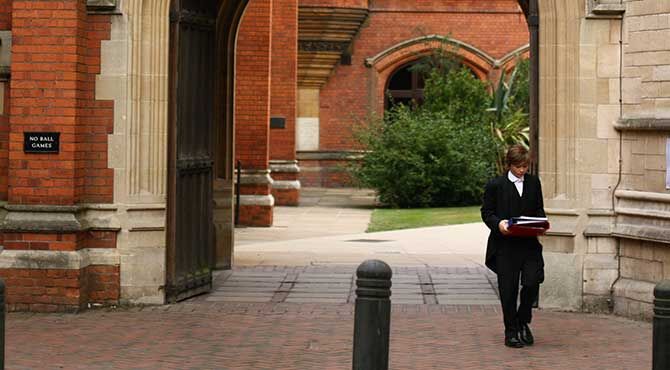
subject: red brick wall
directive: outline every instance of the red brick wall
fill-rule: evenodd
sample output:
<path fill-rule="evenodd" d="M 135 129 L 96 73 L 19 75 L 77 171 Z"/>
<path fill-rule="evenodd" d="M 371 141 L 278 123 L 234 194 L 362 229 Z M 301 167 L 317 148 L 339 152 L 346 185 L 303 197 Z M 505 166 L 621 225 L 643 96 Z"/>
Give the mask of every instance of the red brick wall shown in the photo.
<path fill-rule="evenodd" d="M 8 81 L 3 84 L 4 88 L 4 98 L 3 102 L 4 110 L 0 116 L 0 200 L 5 201 L 7 200 L 8 192 L 8 180 L 9 158 L 9 112 L 10 90 L 10 85 Z"/>
<path fill-rule="evenodd" d="M 112 202 L 112 171 L 106 168 L 107 134 L 111 131 L 113 115 L 111 102 L 95 102 L 95 74 L 99 73 L 100 57 L 100 40 L 109 38 L 110 16 L 87 16 L 85 2 L 74 0 L 53 1 L 13 0 L 12 31 L 13 37 L 10 112 L 9 159 L 9 184 L 8 199 L 11 203 L 26 204 L 73 204 L 79 201 L 92 202 Z M 60 133 L 60 154 L 23 154 L 23 131 L 54 131 Z"/>
<path fill-rule="evenodd" d="M 297 85 L 297 0 L 274 0 L 273 7 L 271 86 L 271 116 L 286 117 L 286 126 L 282 129 L 270 129 L 270 158 L 286 160 L 295 159 L 295 128 Z"/>
<path fill-rule="evenodd" d="M 434 34 L 446 35 L 479 48 L 495 58 L 499 58 L 528 43 L 527 27 L 523 16 L 515 0 L 474 1 L 463 1 L 450 0 L 436 1 L 420 1 L 381 0 L 373 2 L 368 24 L 363 27 L 354 42 L 352 65 L 348 66 L 339 65 L 320 93 L 320 150 L 345 150 L 355 148 L 351 136 L 351 126 L 356 120 L 366 116 L 370 107 L 377 109 L 384 103 L 383 87 L 387 81 L 377 80 L 378 89 L 374 87 L 375 70 L 364 66 L 364 60 L 375 55 L 400 42 L 419 37 Z"/>
<path fill-rule="evenodd" d="M 0 196 L 14 204 L 72 205 L 78 203 L 108 203 L 113 201 L 113 171 L 107 168 L 107 137 L 113 130 L 113 102 L 95 100 L 95 80 L 100 71 L 100 42 L 110 38 L 111 20 L 110 15 L 88 15 L 84 0 L 15 0 L 11 2 L 0 0 L 0 29 L 12 29 L 12 59 L 10 89 L 5 110 L 10 118 L 0 116 Z M 0 276 L 6 279 L 8 304 L 11 310 L 52 311 L 73 311 L 93 302 L 118 303 L 120 287 L 119 266 L 88 266 L 82 269 L 0 269 Z M 83 231 L 70 233 L 48 232 L 11 232 L 3 234 L 3 245 L 7 250 L 74 251 L 86 248 L 115 248 L 117 233 L 109 231 Z M 25 131 L 43 131 L 60 132 L 60 152 L 56 154 L 25 154 L 22 149 Z M 11 5 L 11 16 L 2 10 Z"/>
<path fill-rule="evenodd" d="M 12 0 L 0 0 L 0 30 L 10 30 L 11 28 L 12 17 L 11 13 L 12 9 Z"/>
<path fill-rule="evenodd" d="M 367 9 L 369 1 L 367 0 L 299 0 L 299 6 L 316 7 L 327 7 L 350 8 L 360 8 Z"/>
<path fill-rule="evenodd" d="M 86 203 L 113 203 L 113 170 L 108 167 L 108 135 L 113 133 L 113 101 L 105 101 L 95 100 L 95 85 L 96 75 L 100 73 L 100 56 L 101 40 L 109 40 L 111 31 L 111 20 L 109 15 L 89 15 L 86 24 L 86 37 L 84 41 L 84 52 L 80 59 L 80 75 L 85 79 L 80 82 L 81 87 L 79 101 L 79 106 L 77 110 L 78 120 L 75 140 L 77 144 L 76 155 L 76 169 L 78 201 Z"/>
<path fill-rule="evenodd" d="M 6 302 L 9 311 L 59 312 L 73 312 L 85 307 L 87 303 L 99 303 L 103 304 L 118 303 L 120 289 L 119 284 L 119 266 L 105 266 L 91 265 L 82 269 L 76 270 L 48 269 L 0 269 L 0 276 L 6 284 Z"/>
<path fill-rule="evenodd" d="M 236 159 L 241 160 L 243 169 L 267 169 L 269 158 L 269 126 L 270 108 L 271 48 L 272 12 L 272 2 L 268 0 L 250 0 L 242 18 L 238 35 L 236 54 L 236 90 L 235 153 Z"/>

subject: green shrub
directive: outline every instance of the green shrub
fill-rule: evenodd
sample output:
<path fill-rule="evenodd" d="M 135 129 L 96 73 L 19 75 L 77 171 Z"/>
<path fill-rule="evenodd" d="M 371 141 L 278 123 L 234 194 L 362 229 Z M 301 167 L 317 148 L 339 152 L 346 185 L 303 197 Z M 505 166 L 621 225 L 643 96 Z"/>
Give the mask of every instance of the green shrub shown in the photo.
<path fill-rule="evenodd" d="M 383 119 L 372 119 L 356 136 L 367 152 L 363 159 L 355 164 L 351 170 L 354 177 L 361 185 L 377 189 L 381 201 L 389 206 L 402 208 L 469 205 L 479 203 L 485 182 L 492 176 L 494 168 L 495 147 L 489 134 L 485 109 L 490 100 L 484 85 L 463 68 L 449 70 L 445 74 L 432 73 L 426 81 L 424 106 L 413 108 L 399 105 L 386 112 Z"/>

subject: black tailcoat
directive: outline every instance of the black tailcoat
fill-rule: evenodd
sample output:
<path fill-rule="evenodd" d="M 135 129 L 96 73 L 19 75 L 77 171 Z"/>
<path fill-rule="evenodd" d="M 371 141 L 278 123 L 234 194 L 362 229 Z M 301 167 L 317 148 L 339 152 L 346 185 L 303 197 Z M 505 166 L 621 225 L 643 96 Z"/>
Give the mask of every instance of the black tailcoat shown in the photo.
<path fill-rule="evenodd" d="M 506 173 L 489 181 L 486 186 L 481 211 L 482 219 L 491 231 L 488 240 L 486 256 L 486 266 L 496 273 L 496 254 L 499 249 L 507 246 L 522 247 L 536 247 L 542 249 L 537 237 L 518 237 L 504 236 L 499 230 L 499 222 L 512 217 L 527 216 L 546 217 L 543 205 L 543 197 L 539 178 L 533 175 L 525 174 L 524 179 L 522 196 L 520 197 L 514 184 L 508 178 Z"/>

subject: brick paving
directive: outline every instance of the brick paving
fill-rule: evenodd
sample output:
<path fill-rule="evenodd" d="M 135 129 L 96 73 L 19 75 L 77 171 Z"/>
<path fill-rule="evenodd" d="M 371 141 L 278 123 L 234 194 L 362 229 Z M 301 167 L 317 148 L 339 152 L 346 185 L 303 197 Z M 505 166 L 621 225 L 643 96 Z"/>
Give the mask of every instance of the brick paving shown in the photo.
<path fill-rule="evenodd" d="M 265 303 L 269 302 L 310 303 L 353 303 L 355 299 L 355 272 L 357 265 L 332 267 L 294 267 L 272 266 L 242 268 L 220 272 L 215 278 L 215 287 L 212 293 L 199 299 L 209 302 L 254 302 Z M 394 269 L 392 295 L 391 299 L 393 303 L 402 304 L 495 305 L 499 304 L 496 288 L 495 277 L 486 268 L 458 267 L 402 267 Z"/>
<path fill-rule="evenodd" d="M 6 369 L 245 369 L 350 369 L 353 326 L 353 304 L 243 303 L 204 302 L 197 300 L 168 306 L 89 311 L 77 315 L 12 313 L 7 316 L 6 333 Z M 577 369 L 639 370 L 651 368 L 651 327 L 649 323 L 631 321 L 616 317 L 545 311 L 537 312 L 533 326 L 538 341 L 534 347 L 510 350 L 502 345 L 500 314 L 497 306 L 427 305 L 393 305 L 391 332 L 391 369 L 506 369 Z"/>

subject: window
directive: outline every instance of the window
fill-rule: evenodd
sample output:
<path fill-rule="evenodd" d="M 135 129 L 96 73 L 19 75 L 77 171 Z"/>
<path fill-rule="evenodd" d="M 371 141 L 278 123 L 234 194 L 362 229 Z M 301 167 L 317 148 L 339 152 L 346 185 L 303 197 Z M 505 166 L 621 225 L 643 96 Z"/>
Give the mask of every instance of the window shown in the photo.
<path fill-rule="evenodd" d="M 424 100 L 424 90 L 425 84 L 424 77 L 422 72 L 413 67 L 422 61 L 419 60 L 403 66 L 394 72 L 389 79 L 386 91 L 385 102 L 384 108 L 388 109 L 397 104 L 412 105 L 421 105 Z M 466 67 L 472 74 L 475 78 L 479 78 L 471 68 Z"/>
<path fill-rule="evenodd" d="M 412 63 L 402 67 L 392 74 L 389 80 L 387 90 L 387 95 L 385 99 L 385 109 L 389 109 L 392 105 L 399 104 L 403 104 L 407 105 L 414 104 L 422 104 L 424 96 L 423 94 L 424 84 L 424 80 L 422 74 L 411 68 L 417 63 Z"/>

